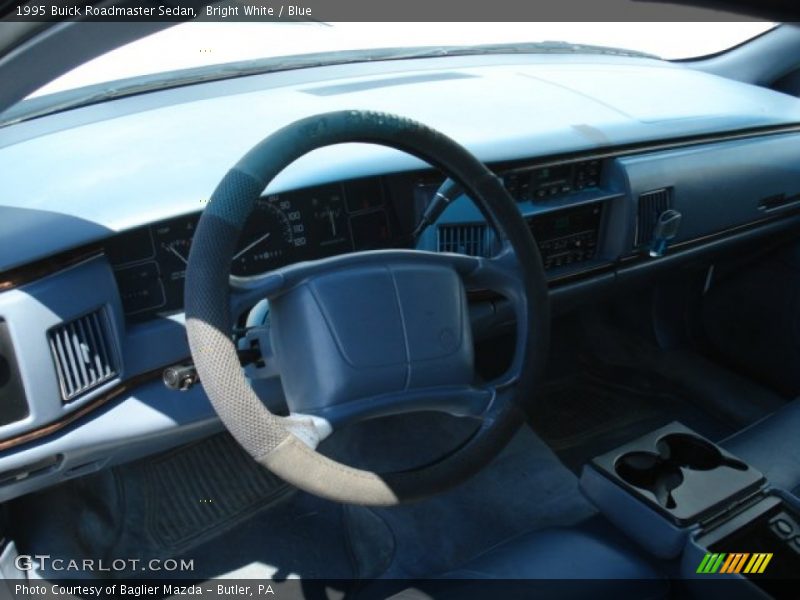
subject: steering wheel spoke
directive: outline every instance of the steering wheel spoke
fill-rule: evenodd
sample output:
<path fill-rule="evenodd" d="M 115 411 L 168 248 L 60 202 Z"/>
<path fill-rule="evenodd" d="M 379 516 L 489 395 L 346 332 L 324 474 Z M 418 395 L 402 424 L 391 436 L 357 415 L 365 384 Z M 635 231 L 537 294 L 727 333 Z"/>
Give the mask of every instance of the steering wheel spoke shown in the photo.
<path fill-rule="evenodd" d="M 465 274 L 465 283 L 471 287 L 488 289 L 513 298 L 524 296 L 523 282 L 524 280 L 522 268 L 513 250 L 508 244 L 504 244 L 500 251 L 492 257 L 474 257 L 474 268 Z"/>
<path fill-rule="evenodd" d="M 394 250 L 380 250 L 362 251 L 292 264 L 263 274 L 247 277 L 230 276 L 230 298 L 231 312 L 238 314 L 265 298 L 269 299 L 313 277 L 338 270 L 350 269 L 372 265 L 385 265 L 395 263 L 424 266 L 448 266 L 464 277 L 469 277 L 481 266 L 483 259 L 477 257 L 417 250 L 396 249 Z"/>
<path fill-rule="evenodd" d="M 445 413 L 457 417 L 481 419 L 486 413 L 494 400 L 495 393 L 493 389 L 471 386 L 439 386 L 391 393 L 360 399 L 318 411 L 314 415 L 325 420 L 335 429 L 339 429 L 349 424 L 375 418 L 425 411 Z"/>
<path fill-rule="evenodd" d="M 240 315 L 263 299 L 272 297 L 285 288 L 286 283 L 282 273 L 278 270 L 247 278 L 231 276 L 230 281 L 229 301 L 231 318 L 235 320 Z"/>
<path fill-rule="evenodd" d="M 510 302 L 516 318 L 516 338 L 514 356 L 508 370 L 490 384 L 500 389 L 515 385 L 520 379 L 524 370 L 526 353 L 525 346 L 530 340 L 532 325 L 530 315 L 530 293 L 525 284 L 526 279 L 523 272 L 524 267 L 519 261 L 514 251 L 508 244 L 504 244 L 500 252 L 495 256 L 488 258 L 479 258 L 477 268 L 465 277 L 465 284 L 473 289 L 484 289 L 497 293 Z M 533 333 L 533 335 L 547 335 L 546 331 Z"/>

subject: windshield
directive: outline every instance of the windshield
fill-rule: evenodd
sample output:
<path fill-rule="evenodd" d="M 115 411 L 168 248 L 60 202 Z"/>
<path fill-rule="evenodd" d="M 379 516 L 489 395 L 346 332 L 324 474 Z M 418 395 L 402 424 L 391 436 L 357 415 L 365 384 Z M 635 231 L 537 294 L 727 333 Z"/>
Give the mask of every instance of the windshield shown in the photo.
<path fill-rule="evenodd" d="M 29 98 L 134 77 L 250 60 L 386 48 L 420 49 L 447 46 L 509 45 L 556 41 L 574 44 L 609 47 L 653 55 L 665 59 L 687 59 L 721 52 L 759 35 L 773 27 L 775 23 L 753 21 L 714 23 L 707 22 L 543 23 L 338 23 L 301 22 L 291 23 L 187 23 L 172 27 L 117 49 L 84 64 L 36 91 Z"/>

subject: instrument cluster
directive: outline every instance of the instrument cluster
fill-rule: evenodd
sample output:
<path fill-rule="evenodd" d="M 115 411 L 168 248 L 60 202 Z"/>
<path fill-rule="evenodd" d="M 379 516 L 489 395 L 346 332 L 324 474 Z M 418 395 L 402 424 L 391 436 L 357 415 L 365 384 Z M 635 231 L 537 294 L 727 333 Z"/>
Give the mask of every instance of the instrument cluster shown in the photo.
<path fill-rule="evenodd" d="M 325 185 L 261 197 L 242 232 L 231 266 L 231 274 L 242 277 L 257 275 L 294 262 L 317 259 L 348 252 L 389 247 L 393 244 L 392 227 L 382 178 L 369 178 Z M 158 222 L 122 233 L 109 241 L 106 251 L 114 270 L 126 316 L 131 321 L 140 321 L 181 311 L 183 306 L 183 288 L 190 247 L 201 213 L 195 213 Z"/>

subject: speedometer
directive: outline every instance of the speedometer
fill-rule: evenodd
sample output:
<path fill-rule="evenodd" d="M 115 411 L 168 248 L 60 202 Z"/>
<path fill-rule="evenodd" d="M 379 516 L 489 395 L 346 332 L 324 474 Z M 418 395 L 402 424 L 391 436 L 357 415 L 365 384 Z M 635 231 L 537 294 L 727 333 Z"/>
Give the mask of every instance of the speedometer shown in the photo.
<path fill-rule="evenodd" d="M 233 258 L 231 273 L 238 276 L 249 276 L 265 272 L 291 262 L 296 250 L 306 245 L 305 228 L 300 210 L 296 208 L 291 200 L 276 196 L 268 196 L 259 199 L 240 237 L 238 246 Z"/>

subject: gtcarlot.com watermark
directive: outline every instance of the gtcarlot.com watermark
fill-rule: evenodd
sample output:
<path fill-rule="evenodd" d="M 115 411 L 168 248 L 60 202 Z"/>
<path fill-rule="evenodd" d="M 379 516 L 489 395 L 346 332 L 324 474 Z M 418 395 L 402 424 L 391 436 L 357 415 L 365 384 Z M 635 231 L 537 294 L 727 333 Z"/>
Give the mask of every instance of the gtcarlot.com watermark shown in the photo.
<path fill-rule="evenodd" d="M 124 583 L 102 584 L 77 583 L 73 584 L 16 584 L 13 591 L 17 597 L 31 597 L 37 600 L 52 598 L 56 600 L 65 597 L 69 599 L 94 597 L 103 598 L 123 598 L 127 597 L 143 599 L 149 597 L 159 598 L 177 596 L 190 596 L 196 599 L 232 600 L 256 598 L 276 598 L 276 592 L 270 584 L 245 585 L 241 583 L 206 585 L 193 584 L 189 585 L 178 585 L 171 583 L 161 583 L 157 584 L 140 582 L 134 585 Z"/>
<path fill-rule="evenodd" d="M 155 559 L 119 558 L 111 560 L 84 558 L 80 559 L 54 558 L 50 555 L 38 554 L 36 555 L 20 555 L 15 558 L 15 567 L 21 571 L 70 572 L 95 573 L 110 572 L 128 572 L 132 571 L 145 572 L 192 572 L 194 568 L 194 559 Z"/>

